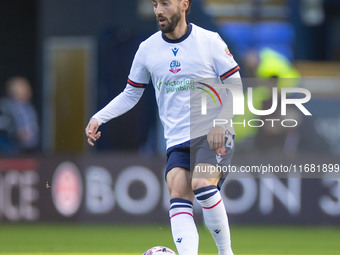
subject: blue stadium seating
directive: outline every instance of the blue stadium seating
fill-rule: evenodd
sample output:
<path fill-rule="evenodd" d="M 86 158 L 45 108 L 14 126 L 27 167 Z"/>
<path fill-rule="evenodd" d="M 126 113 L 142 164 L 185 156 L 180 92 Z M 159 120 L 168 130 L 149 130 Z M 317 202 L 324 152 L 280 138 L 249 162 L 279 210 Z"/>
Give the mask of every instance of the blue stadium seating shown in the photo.
<path fill-rule="evenodd" d="M 251 47 L 252 43 L 252 27 L 250 23 L 244 22 L 226 22 L 221 25 L 222 36 L 225 38 L 231 50 L 231 51 L 240 56 L 241 56 Z"/>
<path fill-rule="evenodd" d="M 294 32 L 292 25 L 286 22 L 277 22 L 269 21 L 267 22 L 261 22 L 253 24 L 246 22 L 228 22 L 222 23 L 220 27 L 223 35 L 226 39 L 232 51 L 241 56 L 251 48 L 260 49 L 264 47 L 268 47 L 273 49 L 284 55 L 291 60 L 293 59 L 293 46 L 295 37 Z"/>
<path fill-rule="evenodd" d="M 272 43 L 277 43 L 292 44 L 294 41 L 294 32 L 293 28 L 289 23 L 283 22 L 262 22 L 255 24 L 253 30 L 253 38 L 256 44 L 257 43 L 265 43 L 263 42 Z"/>

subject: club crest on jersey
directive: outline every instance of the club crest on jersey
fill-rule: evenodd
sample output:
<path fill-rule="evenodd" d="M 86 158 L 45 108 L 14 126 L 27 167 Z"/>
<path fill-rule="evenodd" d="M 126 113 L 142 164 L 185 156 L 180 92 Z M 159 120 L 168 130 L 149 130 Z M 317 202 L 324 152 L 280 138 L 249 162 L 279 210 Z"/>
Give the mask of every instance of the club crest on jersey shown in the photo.
<path fill-rule="evenodd" d="M 170 67 L 169 71 L 175 74 L 181 71 L 180 65 L 181 66 L 180 62 L 176 60 L 174 60 L 170 63 Z"/>

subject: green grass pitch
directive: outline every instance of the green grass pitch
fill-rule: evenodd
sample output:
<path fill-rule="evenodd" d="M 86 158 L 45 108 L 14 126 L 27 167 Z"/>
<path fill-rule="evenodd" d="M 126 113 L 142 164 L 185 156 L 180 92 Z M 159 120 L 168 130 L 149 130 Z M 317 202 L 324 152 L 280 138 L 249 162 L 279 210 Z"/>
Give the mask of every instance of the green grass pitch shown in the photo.
<path fill-rule="evenodd" d="M 136 225 L 87 225 L 65 224 L 2 224 L 0 226 L 0 254 L 19 255 L 52 255 L 56 254 L 67 255 L 140 255 L 149 248 L 159 245 L 167 246 L 175 250 L 169 226 L 163 225 Z M 283 226 L 231 226 L 233 248 L 235 255 L 281 255 L 285 254 L 296 255 L 331 255 L 340 254 L 340 227 Z M 199 226 L 200 242 L 200 254 L 205 255 L 218 254 L 215 245 L 207 229 Z"/>

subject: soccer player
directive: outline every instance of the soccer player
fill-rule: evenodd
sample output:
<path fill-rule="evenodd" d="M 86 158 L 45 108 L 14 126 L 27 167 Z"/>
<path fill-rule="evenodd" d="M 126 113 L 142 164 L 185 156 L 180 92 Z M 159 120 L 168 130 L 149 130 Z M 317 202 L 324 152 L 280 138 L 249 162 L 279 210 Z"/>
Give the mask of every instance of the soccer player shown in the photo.
<path fill-rule="evenodd" d="M 229 226 L 226 212 L 219 189 L 224 177 L 215 169 L 218 164 L 229 165 L 234 149 L 234 130 L 225 126 L 213 126 L 213 119 L 219 117 L 223 109 L 218 106 L 205 117 L 198 130 L 191 129 L 190 108 L 190 94 L 194 89 L 190 82 L 196 79 L 215 78 L 222 82 L 233 78 L 240 79 L 239 68 L 225 44 L 218 34 L 204 29 L 186 21 L 186 15 L 190 9 L 192 0 L 152 0 L 155 15 L 160 30 L 141 43 L 133 61 L 127 83 L 126 88 L 107 105 L 90 119 L 85 131 L 88 138 L 88 143 L 93 146 L 102 134 L 98 129 L 100 125 L 127 112 L 138 102 L 151 78 L 155 91 L 156 100 L 158 105 L 160 118 L 163 125 L 167 148 L 167 158 L 166 179 L 170 195 L 170 209 L 169 213 L 172 235 L 179 255 L 198 255 L 198 235 L 193 216 L 192 202 L 195 198 L 202 207 L 205 224 L 209 229 L 216 243 L 219 255 L 232 255 Z M 207 176 L 202 176 L 199 171 L 200 167 L 208 169 L 211 174 Z M 228 91 L 219 95 L 223 99 L 228 98 Z M 210 88 L 201 86 L 202 90 Z"/>

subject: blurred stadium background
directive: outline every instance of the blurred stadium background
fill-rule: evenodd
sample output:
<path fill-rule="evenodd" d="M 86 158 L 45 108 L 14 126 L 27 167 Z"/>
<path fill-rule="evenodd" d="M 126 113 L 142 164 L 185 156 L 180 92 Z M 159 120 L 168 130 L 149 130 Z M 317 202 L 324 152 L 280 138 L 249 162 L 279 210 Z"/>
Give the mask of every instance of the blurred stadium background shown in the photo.
<path fill-rule="evenodd" d="M 39 145 L 33 152 L 6 150 L 5 146 L 0 147 L 0 254 L 140 254 L 151 246 L 166 245 L 174 249 L 168 225 L 168 197 L 163 175 L 165 165 L 164 142 L 151 86 L 146 90 L 142 99 L 132 111 L 101 127 L 103 136 L 94 149 L 87 146 L 83 131 L 89 118 L 124 88 L 131 63 L 140 42 L 157 30 L 150 0 L 115 1 L 111 0 L 58 0 L 1 0 L 0 8 L 0 97 L 6 97 L 6 80 L 14 76 L 24 76 L 30 81 L 33 91 L 32 102 L 37 111 L 39 128 Z M 251 132 L 241 130 L 233 165 L 258 165 L 263 164 L 282 165 L 326 164 L 329 170 L 340 162 L 340 1 L 334 0 L 194 0 L 189 21 L 211 30 L 218 31 L 228 44 L 230 50 L 241 67 L 241 74 L 245 79 L 245 88 L 254 82 L 253 78 L 288 78 L 278 71 L 270 74 L 261 55 L 263 49 L 270 48 L 282 57 L 285 64 L 295 73 L 293 85 L 308 89 L 313 94 L 306 106 L 313 116 L 298 116 L 299 126 L 291 132 L 269 133 L 265 131 Z M 236 254 L 340 254 L 340 176 L 335 174 L 320 178 L 275 178 L 254 178 L 248 175 L 228 181 L 222 190 L 230 221 L 233 245 Z M 196 208 L 197 222 L 200 226 L 201 242 L 200 251 L 205 254 L 216 254 L 216 248 L 203 225 L 200 210 Z M 6 138 L 5 120 L 0 111 L 0 141 Z M 254 53 L 258 62 L 254 71 L 252 64 Z"/>

